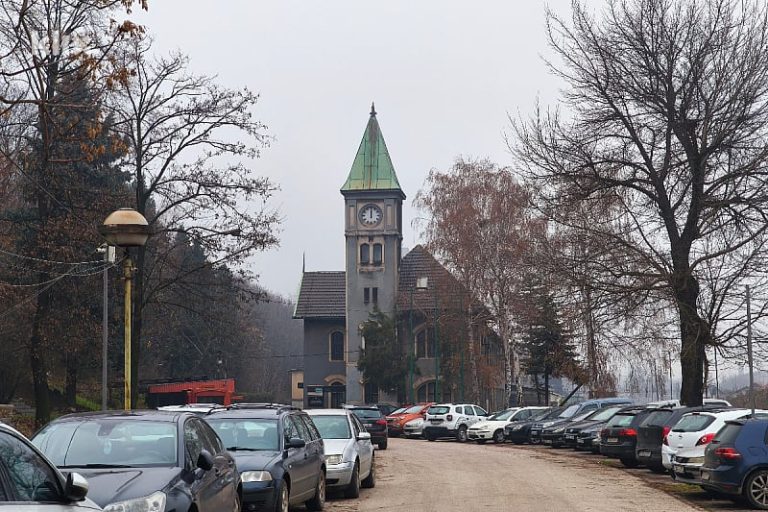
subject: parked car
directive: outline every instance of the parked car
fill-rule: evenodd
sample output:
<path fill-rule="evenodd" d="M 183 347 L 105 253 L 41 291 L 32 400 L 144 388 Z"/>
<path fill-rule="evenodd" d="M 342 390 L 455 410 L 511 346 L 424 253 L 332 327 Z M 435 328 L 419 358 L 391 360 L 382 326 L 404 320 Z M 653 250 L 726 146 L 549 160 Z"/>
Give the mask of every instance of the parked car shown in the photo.
<path fill-rule="evenodd" d="M 646 407 L 651 408 L 678 408 L 682 406 L 679 400 L 664 400 L 660 401 L 650 402 L 646 404 Z M 702 402 L 703 406 L 724 408 L 733 406 L 732 404 L 726 400 L 717 398 L 704 398 Z"/>
<path fill-rule="evenodd" d="M 664 439 L 676 423 L 687 413 L 716 408 L 702 405 L 702 407 L 678 407 L 674 408 L 662 407 L 653 409 L 637 429 L 636 457 L 639 463 L 643 464 L 652 471 L 662 473 L 667 470 L 662 463 L 662 446 Z"/>
<path fill-rule="evenodd" d="M 425 424 L 424 418 L 420 416 L 416 418 L 409 421 L 403 425 L 403 435 L 408 438 L 419 438 L 423 437 L 423 428 Z"/>
<path fill-rule="evenodd" d="M 681 449 L 708 444 L 726 421 L 750 417 L 751 409 L 712 409 L 688 413 L 683 416 L 672 428 L 664 439 L 662 447 L 662 462 L 665 468 L 672 469 L 671 456 Z M 757 411 L 763 413 L 766 411 Z"/>
<path fill-rule="evenodd" d="M 564 437 L 566 429 L 573 424 L 580 423 L 598 411 L 590 410 L 558 422 L 542 430 L 540 436 L 543 444 L 556 448 L 562 447 L 564 444 Z"/>
<path fill-rule="evenodd" d="M 434 441 L 439 438 L 454 438 L 460 442 L 466 442 L 468 439 L 468 430 L 471 425 L 487 417 L 487 412 L 481 407 L 471 404 L 440 404 L 431 406 L 427 411 L 425 419 L 425 424 L 423 428 L 423 436 L 429 441 Z"/>
<path fill-rule="evenodd" d="M 11 427 L 0 422 L 0 510 L 19 512 L 90 512 L 102 510 L 96 503 L 86 498 L 89 488 L 87 480 L 78 473 L 70 472 L 66 477 L 28 440 L 20 433 Z"/>
<path fill-rule="evenodd" d="M 329 488 L 343 489 L 345 496 L 349 498 L 358 498 L 361 488 L 371 488 L 375 486 L 374 450 L 371 441 L 371 436 L 355 415 L 347 409 L 314 409 L 307 411 L 317 428 L 325 443 L 325 455 L 327 467 L 327 484 Z"/>
<path fill-rule="evenodd" d="M 379 449 L 386 450 L 388 445 L 388 428 L 387 421 L 385 417 L 377 406 L 346 406 L 354 414 L 355 414 L 365 428 L 367 432 L 371 434 L 371 440 L 372 444 L 377 445 Z"/>
<path fill-rule="evenodd" d="M 566 426 L 562 438 L 562 442 L 565 447 L 578 448 L 578 440 L 582 431 L 596 432 L 598 429 L 602 428 L 613 415 L 622 409 L 619 405 L 612 407 L 607 407 L 593 412 L 586 418 L 582 421 L 572 423 Z M 586 436 L 582 439 L 587 440 Z M 581 442 L 583 446 L 585 441 Z"/>
<path fill-rule="evenodd" d="M 529 420 L 510 424 L 505 427 L 505 438 L 515 444 L 523 444 L 527 442 L 531 442 L 530 433 L 532 426 L 538 423 L 543 422 L 557 418 L 565 409 L 564 407 L 547 408 L 538 415 L 533 417 Z"/>
<path fill-rule="evenodd" d="M 468 438 L 482 444 L 492 439 L 496 443 L 501 443 L 505 441 L 505 427 L 510 424 L 527 420 L 546 409 L 545 407 L 515 407 L 493 414 L 471 426 L 468 431 Z"/>
<path fill-rule="evenodd" d="M 375 405 L 381 412 L 385 418 L 396 411 L 401 409 L 399 406 L 391 404 L 383 403 L 379 403 Z"/>
<path fill-rule="evenodd" d="M 682 448 L 670 457 L 672 465 L 671 475 L 674 480 L 684 483 L 695 485 L 700 485 L 701 481 L 701 474 L 700 470 L 703 465 L 705 456 L 706 444 L 696 446 L 689 448 Z"/>
<path fill-rule="evenodd" d="M 562 410 L 558 417 L 541 422 L 532 425 L 530 431 L 530 443 L 537 444 L 541 442 L 541 436 L 542 430 L 567 421 L 572 418 L 587 412 L 597 410 L 606 407 L 620 405 L 630 405 L 633 401 L 623 398 L 607 398 L 603 399 L 594 399 L 571 405 Z"/>
<path fill-rule="evenodd" d="M 701 485 L 704 489 L 733 496 L 743 496 L 753 508 L 768 510 L 768 455 L 766 451 L 766 437 L 768 433 L 768 420 L 760 418 L 747 420 L 728 420 L 706 447 L 704 464 L 701 468 Z"/>
<path fill-rule="evenodd" d="M 389 436 L 396 437 L 403 434 L 404 425 L 415 419 L 422 418 L 425 416 L 427 411 L 434 403 L 427 403 L 417 404 L 409 407 L 400 413 L 387 417 L 387 421 Z"/>
<path fill-rule="evenodd" d="M 635 467 L 639 464 L 636 455 L 637 429 L 642 422 L 653 410 L 642 406 L 631 406 L 618 411 L 606 424 L 600 435 L 600 453 L 609 457 L 618 458 L 625 467 Z"/>
<path fill-rule="evenodd" d="M 311 418 L 304 412 L 292 407 L 266 404 L 262 406 L 242 406 L 214 412 L 205 419 L 222 440 L 226 449 L 234 455 L 242 482 L 243 510 L 252 511 L 260 510 L 285 511 L 291 506 L 306 503 L 308 510 L 322 510 L 325 500 L 325 475 L 326 471 L 324 443 Z"/>
<path fill-rule="evenodd" d="M 175 511 L 192 509 L 201 512 L 239 511 L 241 499 L 239 491 L 240 478 L 233 458 L 211 427 L 196 414 L 150 410 L 146 411 L 135 410 L 69 414 L 54 420 L 35 435 L 32 441 L 60 470 L 74 470 L 83 474 L 90 482 L 89 497 L 107 512 L 120 512 L 127 510 Z"/>

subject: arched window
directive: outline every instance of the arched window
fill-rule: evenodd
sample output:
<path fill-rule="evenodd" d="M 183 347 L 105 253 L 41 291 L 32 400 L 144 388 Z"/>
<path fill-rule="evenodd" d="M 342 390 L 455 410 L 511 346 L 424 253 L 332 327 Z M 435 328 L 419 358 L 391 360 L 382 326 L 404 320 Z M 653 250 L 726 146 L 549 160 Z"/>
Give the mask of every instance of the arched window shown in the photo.
<path fill-rule="evenodd" d="M 334 331 L 330 336 L 330 361 L 344 361 L 344 334 L 339 331 Z"/>
<path fill-rule="evenodd" d="M 416 358 L 435 358 L 435 348 L 434 331 L 430 328 L 425 328 L 417 332 L 415 341 L 416 347 Z"/>
<path fill-rule="evenodd" d="M 370 263 L 370 244 L 360 244 L 360 264 L 365 265 Z"/>
<path fill-rule="evenodd" d="M 428 402 L 435 402 L 435 381 L 431 381 L 425 383 L 418 387 L 416 392 L 417 402 L 421 403 Z"/>
<path fill-rule="evenodd" d="M 373 245 L 373 265 L 381 265 L 383 261 L 383 247 L 381 243 L 377 243 Z"/>

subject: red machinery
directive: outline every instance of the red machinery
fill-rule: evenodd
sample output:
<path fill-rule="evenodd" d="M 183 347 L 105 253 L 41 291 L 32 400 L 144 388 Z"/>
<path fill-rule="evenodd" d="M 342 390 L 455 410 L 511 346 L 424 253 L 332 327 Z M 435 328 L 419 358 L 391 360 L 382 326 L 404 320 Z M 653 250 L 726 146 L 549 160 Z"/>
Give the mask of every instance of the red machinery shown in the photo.
<path fill-rule="evenodd" d="M 177 405 L 197 403 L 213 403 L 228 406 L 237 400 L 241 400 L 242 396 L 235 395 L 235 379 L 220 379 L 218 380 L 206 380 L 160 383 L 148 386 L 147 399 L 148 405 L 153 408 L 170 405 Z"/>

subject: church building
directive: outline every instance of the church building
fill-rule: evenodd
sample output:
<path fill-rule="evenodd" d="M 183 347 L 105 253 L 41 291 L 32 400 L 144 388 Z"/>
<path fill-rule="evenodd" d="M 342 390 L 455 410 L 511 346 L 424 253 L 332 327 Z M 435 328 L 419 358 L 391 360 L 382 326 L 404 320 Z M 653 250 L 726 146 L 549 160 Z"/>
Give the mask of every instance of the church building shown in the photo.
<path fill-rule="evenodd" d="M 488 406 L 503 401 L 503 360 L 498 342 L 487 327 L 482 308 L 477 306 L 454 277 L 421 245 L 402 256 L 402 203 L 407 198 L 401 187 L 379 126 L 374 107 L 346 180 L 341 188 L 345 233 L 345 271 L 304 271 L 294 317 L 304 322 L 304 342 L 303 407 L 339 407 L 342 403 L 357 404 L 384 402 L 397 403 L 462 400 L 472 395 Z M 367 383 L 357 366 L 358 356 L 364 343 L 359 330 L 375 308 L 397 320 L 399 342 L 409 361 L 409 375 L 395 395 L 386 393 Z"/>

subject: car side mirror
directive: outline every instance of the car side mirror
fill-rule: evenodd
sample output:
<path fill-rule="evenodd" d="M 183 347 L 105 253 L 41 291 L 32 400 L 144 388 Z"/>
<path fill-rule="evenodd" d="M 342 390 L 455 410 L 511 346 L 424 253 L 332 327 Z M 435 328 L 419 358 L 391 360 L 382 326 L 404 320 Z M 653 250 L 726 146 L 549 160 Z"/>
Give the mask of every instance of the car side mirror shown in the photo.
<path fill-rule="evenodd" d="M 288 448 L 302 448 L 306 446 L 306 443 L 303 439 L 299 438 L 290 438 L 286 446 Z"/>
<path fill-rule="evenodd" d="M 366 440 L 370 441 L 371 439 L 371 434 L 368 432 L 360 432 L 357 437 L 357 440 L 362 441 Z"/>
<path fill-rule="evenodd" d="M 89 489 L 88 481 L 81 474 L 74 472 L 72 472 L 67 475 L 64 492 L 66 499 L 72 501 L 78 502 L 84 500 Z"/>
<path fill-rule="evenodd" d="M 208 471 L 213 468 L 214 462 L 212 454 L 206 450 L 202 449 L 200 453 L 197 460 L 197 468 L 201 469 L 204 471 Z"/>

